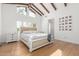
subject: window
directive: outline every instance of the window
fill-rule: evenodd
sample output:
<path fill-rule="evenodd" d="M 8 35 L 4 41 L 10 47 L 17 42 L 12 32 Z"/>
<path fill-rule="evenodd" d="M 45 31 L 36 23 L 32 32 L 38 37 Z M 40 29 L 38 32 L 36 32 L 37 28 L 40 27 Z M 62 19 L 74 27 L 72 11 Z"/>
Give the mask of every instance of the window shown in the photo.
<path fill-rule="evenodd" d="M 33 24 L 30 22 L 23 22 L 23 27 L 33 27 Z"/>
<path fill-rule="evenodd" d="M 24 7 L 17 7 L 17 13 L 19 14 L 27 16 L 26 15 L 26 8 Z"/>
<path fill-rule="evenodd" d="M 29 10 L 29 16 L 34 17 L 36 17 L 36 15 L 32 12 Z"/>
<path fill-rule="evenodd" d="M 23 27 L 27 27 L 27 23 L 25 22 L 23 22 Z"/>
<path fill-rule="evenodd" d="M 22 22 L 21 21 L 17 21 L 16 23 L 17 27 L 17 32 L 20 31 L 20 27 L 22 26 Z"/>
<path fill-rule="evenodd" d="M 22 26 L 22 22 L 21 21 L 17 21 L 17 28 L 20 28 Z"/>
<path fill-rule="evenodd" d="M 26 7 L 19 6 L 21 7 L 17 7 L 17 13 L 21 15 L 25 15 L 26 17 L 26 14 L 31 17 L 36 17 L 36 16 L 33 12 L 28 9 L 26 9 Z"/>

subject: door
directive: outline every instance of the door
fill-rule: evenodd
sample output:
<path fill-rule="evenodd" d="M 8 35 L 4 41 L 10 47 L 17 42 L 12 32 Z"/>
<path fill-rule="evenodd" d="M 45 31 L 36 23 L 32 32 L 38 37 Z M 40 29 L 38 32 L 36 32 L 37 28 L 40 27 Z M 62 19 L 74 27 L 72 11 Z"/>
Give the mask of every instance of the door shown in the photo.
<path fill-rule="evenodd" d="M 53 41 L 54 37 L 54 21 L 55 20 L 51 19 L 49 20 L 48 21 L 48 34 L 51 34 L 51 38 Z"/>

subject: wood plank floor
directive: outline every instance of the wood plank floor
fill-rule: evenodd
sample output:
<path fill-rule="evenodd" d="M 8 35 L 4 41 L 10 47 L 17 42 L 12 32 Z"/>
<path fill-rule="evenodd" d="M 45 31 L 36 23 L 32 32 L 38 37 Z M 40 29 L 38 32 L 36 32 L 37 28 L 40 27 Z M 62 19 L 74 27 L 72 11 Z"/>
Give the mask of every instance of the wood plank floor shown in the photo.
<path fill-rule="evenodd" d="M 1 46 L 0 47 L 0 56 L 79 56 L 79 45 L 65 42 L 57 40 L 55 40 L 53 44 L 48 45 L 36 50 L 31 53 L 29 52 L 27 46 L 26 48 L 26 44 L 25 46 L 22 42 L 14 42 L 12 43 L 4 44 Z"/>

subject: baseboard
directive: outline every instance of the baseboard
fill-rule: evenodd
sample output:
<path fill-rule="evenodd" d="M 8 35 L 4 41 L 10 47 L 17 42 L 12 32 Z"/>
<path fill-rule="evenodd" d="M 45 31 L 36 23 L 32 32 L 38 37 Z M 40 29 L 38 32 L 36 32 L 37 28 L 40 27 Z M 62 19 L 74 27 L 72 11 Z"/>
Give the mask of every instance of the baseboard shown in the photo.
<path fill-rule="evenodd" d="M 0 46 L 2 46 L 2 43 L 0 43 Z"/>
<path fill-rule="evenodd" d="M 60 40 L 61 41 L 70 43 L 79 45 L 79 43 L 77 42 L 69 41 L 65 40 L 61 39 L 63 40 L 59 39 L 54 39 L 56 40 Z"/>
<path fill-rule="evenodd" d="M 0 42 L 0 46 L 3 46 L 1 45 L 6 44 L 6 42 Z"/>

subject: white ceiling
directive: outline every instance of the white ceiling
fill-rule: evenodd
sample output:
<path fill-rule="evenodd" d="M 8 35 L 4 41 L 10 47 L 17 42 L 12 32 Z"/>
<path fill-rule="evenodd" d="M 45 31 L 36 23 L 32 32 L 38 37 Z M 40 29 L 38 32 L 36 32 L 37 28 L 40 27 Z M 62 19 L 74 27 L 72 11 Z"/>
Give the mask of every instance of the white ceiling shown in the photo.
<path fill-rule="evenodd" d="M 54 4 L 57 9 L 55 10 L 51 4 L 52 3 L 43 3 L 43 4 L 47 9 L 49 12 L 50 13 L 56 11 L 58 9 L 65 8 L 65 7 L 64 3 L 54 3 Z M 44 16 L 45 15 L 49 13 L 42 7 L 40 3 L 33 3 L 43 14 L 44 12 Z M 35 9 L 38 11 L 36 8 Z"/>
<path fill-rule="evenodd" d="M 26 6 L 31 4 L 32 7 L 34 8 L 34 9 L 31 8 L 33 11 L 38 14 L 38 12 L 42 15 L 41 12 L 45 15 L 47 15 L 48 13 L 40 3 L 15 3 L 19 5 L 26 5 Z M 64 3 L 53 3 L 56 8 L 56 10 L 54 9 L 54 7 L 51 5 L 51 3 L 42 3 L 46 8 L 49 11 L 49 13 L 53 13 L 54 11 L 57 11 L 59 9 L 65 8 L 65 6 Z M 34 7 L 32 4 L 34 4 L 37 8 Z M 39 10 L 37 10 L 37 8 L 38 8 Z M 36 9 L 34 10 L 34 9 Z M 41 10 L 39 11 L 39 10 Z M 36 12 L 36 11 L 38 11 Z M 42 11 L 40 12 L 40 11 Z M 68 5 L 68 4 L 67 4 Z M 35 10 L 36 10 L 36 11 Z"/>

